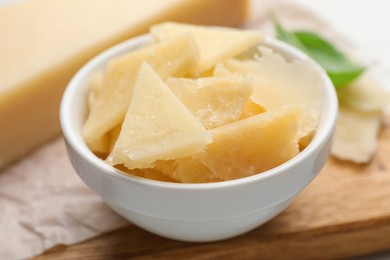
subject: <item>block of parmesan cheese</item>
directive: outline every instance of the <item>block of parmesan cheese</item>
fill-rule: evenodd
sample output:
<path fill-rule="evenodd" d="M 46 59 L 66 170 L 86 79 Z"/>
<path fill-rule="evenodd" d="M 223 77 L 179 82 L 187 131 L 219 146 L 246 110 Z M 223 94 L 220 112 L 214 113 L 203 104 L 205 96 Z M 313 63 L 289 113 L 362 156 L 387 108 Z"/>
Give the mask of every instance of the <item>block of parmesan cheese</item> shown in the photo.
<path fill-rule="evenodd" d="M 61 96 L 66 85 L 75 72 L 86 62 L 98 53 L 117 43 L 139 34 L 146 33 L 150 25 L 164 21 L 173 21 L 208 25 L 239 26 L 245 21 L 248 0 L 141 0 L 123 0 L 119 1 L 99 0 L 33 0 L 27 0 L 19 3 L 0 8 L 0 73 L 0 168 L 19 158 L 47 140 L 59 134 L 58 111 Z"/>

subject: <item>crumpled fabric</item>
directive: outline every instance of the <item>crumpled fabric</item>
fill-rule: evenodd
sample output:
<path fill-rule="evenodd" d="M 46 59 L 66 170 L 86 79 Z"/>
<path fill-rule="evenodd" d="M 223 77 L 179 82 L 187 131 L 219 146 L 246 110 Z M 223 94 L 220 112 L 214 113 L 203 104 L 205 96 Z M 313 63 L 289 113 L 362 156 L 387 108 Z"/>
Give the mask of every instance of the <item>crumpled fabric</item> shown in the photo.
<path fill-rule="evenodd" d="M 82 182 L 74 171 L 67 157 L 64 141 L 61 137 L 45 145 L 19 162 L 1 172 L 0 177 L 0 259 L 23 259 L 37 255 L 58 244 L 71 245 L 89 239 L 105 232 L 119 228 L 129 224 L 109 208 L 100 197 L 95 194 Z"/>

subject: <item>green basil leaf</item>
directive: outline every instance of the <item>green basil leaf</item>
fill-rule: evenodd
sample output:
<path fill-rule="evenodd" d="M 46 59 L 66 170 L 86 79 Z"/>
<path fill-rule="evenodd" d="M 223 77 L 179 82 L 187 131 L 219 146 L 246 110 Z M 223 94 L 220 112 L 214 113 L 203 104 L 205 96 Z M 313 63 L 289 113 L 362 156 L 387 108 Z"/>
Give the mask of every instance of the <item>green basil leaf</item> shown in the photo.
<path fill-rule="evenodd" d="M 313 32 L 301 31 L 291 32 L 285 29 L 278 20 L 274 14 L 272 18 L 275 30 L 278 38 L 300 49 L 315 60 L 319 65 L 323 67 L 332 81 L 333 84 L 338 88 L 346 85 L 361 75 L 364 71 L 365 67 L 354 62 L 336 48 L 329 42 Z"/>
<path fill-rule="evenodd" d="M 333 83 L 336 87 L 343 86 L 347 84 L 355 79 L 361 75 L 364 71 L 365 67 L 358 64 L 353 61 L 346 56 L 337 49 L 330 43 L 316 34 L 310 32 L 298 31 L 293 33 L 304 46 L 307 51 L 307 54 L 312 57 L 315 61 L 321 65 L 328 74 L 331 79 Z"/>
<path fill-rule="evenodd" d="M 304 46 L 294 33 L 292 33 L 284 29 L 284 28 L 279 21 L 275 15 L 272 15 L 272 18 L 274 26 L 277 36 L 277 38 L 294 46 L 300 49 L 305 52 L 307 52 L 307 51 Z"/>

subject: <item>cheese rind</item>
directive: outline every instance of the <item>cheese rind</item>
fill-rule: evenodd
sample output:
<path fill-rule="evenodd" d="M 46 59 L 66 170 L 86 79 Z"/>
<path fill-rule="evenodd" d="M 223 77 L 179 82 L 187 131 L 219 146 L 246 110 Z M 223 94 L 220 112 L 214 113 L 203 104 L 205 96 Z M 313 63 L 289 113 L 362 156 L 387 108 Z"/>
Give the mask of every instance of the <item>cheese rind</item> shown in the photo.
<path fill-rule="evenodd" d="M 100 0 L 69 0 L 65 1 L 37 0 L 26 1 L 0 8 L 0 58 L 0 69 L 1 73 L 0 84 L 0 168 L 19 158 L 42 143 L 56 136 L 60 131 L 58 119 L 58 110 L 62 92 L 69 80 L 82 65 L 98 53 L 115 44 L 129 38 L 146 32 L 150 25 L 168 20 L 209 25 L 238 26 L 245 21 L 248 0 L 162 0 L 123 0 L 114 4 L 110 1 Z"/>

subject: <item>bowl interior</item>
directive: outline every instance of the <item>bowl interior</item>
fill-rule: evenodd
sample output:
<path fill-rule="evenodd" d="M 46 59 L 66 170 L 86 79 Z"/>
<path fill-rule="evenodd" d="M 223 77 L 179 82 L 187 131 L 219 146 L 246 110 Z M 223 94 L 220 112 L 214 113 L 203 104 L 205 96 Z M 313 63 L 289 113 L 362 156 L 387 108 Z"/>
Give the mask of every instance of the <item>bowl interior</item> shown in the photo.
<path fill-rule="evenodd" d="M 108 174 L 126 181 L 139 182 L 145 185 L 149 185 L 170 188 L 179 188 L 203 189 L 223 187 L 234 185 L 238 185 L 267 178 L 271 178 L 283 169 L 290 167 L 304 160 L 319 147 L 323 146 L 328 140 L 334 129 L 337 115 L 338 108 L 337 97 L 333 86 L 326 74 L 321 68 L 313 62 L 313 66 L 317 66 L 322 72 L 321 79 L 323 99 L 320 119 L 316 134 L 310 144 L 305 149 L 292 159 L 281 165 L 268 171 L 256 175 L 235 180 L 214 183 L 192 184 L 170 183 L 151 180 L 133 176 L 126 175 L 119 170 L 110 166 L 93 154 L 86 145 L 81 135 L 81 130 L 87 114 L 87 95 L 91 77 L 95 72 L 104 70 L 107 63 L 113 58 L 151 43 L 153 38 L 149 35 L 143 35 L 120 44 L 104 52 L 96 57 L 84 66 L 75 76 L 71 81 L 65 91 L 62 102 L 60 114 L 61 124 L 64 136 L 68 142 L 78 154 L 86 160 L 102 169 Z M 265 37 L 262 44 L 273 49 L 289 60 L 294 59 L 309 59 L 306 55 L 292 47 L 284 43 L 274 39 Z"/>

